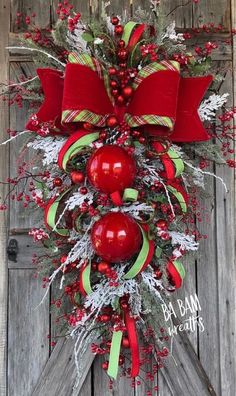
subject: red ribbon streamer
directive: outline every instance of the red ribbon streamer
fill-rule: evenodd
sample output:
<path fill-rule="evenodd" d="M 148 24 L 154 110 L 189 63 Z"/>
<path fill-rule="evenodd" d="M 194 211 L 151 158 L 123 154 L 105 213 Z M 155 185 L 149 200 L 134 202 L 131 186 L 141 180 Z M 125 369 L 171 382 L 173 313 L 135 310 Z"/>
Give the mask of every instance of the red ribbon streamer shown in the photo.
<path fill-rule="evenodd" d="M 131 353 L 132 362 L 131 373 L 131 377 L 135 377 L 138 376 L 140 368 L 140 363 L 139 350 L 138 339 L 135 320 L 133 317 L 132 318 L 127 310 L 124 314 L 125 318 L 125 322 L 127 330 L 130 347 Z"/>

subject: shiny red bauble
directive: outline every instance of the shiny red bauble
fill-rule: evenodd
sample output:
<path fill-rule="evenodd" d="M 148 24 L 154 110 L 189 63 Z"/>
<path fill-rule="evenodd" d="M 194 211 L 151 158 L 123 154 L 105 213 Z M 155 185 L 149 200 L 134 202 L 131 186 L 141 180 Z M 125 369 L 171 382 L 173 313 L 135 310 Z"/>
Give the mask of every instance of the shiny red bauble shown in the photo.
<path fill-rule="evenodd" d="M 85 176 L 82 172 L 78 171 L 72 171 L 70 174 L 72 182 L 75 184 L 79 184 L 84 182 L 85 178 Z"/>
<path fill-rule="evenodd" d="M 116 116 L 109 116 L 106 122 L 106 123 L 109 128 L 113 128 L 117 126 L 118 124 L 118 120 Z"/>
<path fill-rule="evenodd" d="M 134 181 L 136 174 L 136 165 L 134 159 L 126 151 L 126 150 L 118 146 L 110 145 L 105 145 L 94 152 L 94 153 L 89 159 L 87 165 L 87 175 L 90 182 L 96 189 L 102 192 L 107 193 L 112 193 L 118 191 L 122 191 L 126 188 L 131 187 Z"/>
<path fill-rule="evenodd" d="M 108 263 L 104 261 L 103 261 L 99 263 L 98 266 L 98 271 L 101 273 L 106 273 L 110 268 L 110 267 L 109 263 Z"/>
<path fill-rule="evenodd" d="M 163 219 L 159 219 L 156 224 L 156 227 L 162 230 L 167 230 L 168 226 L 167 222 L 165 222 L 167 221 Z"/>
<path fill-rule="evenodd" d="M 126 98 L 130 98 L 133 94 L 133 90 L 131 86 L 126 86 L 123 90 L 122 92 L 124 97 Z"/>
<path fill-rule="evenodd" d="M 117 74 L 117 70 L 113 67 L 110 67 L 108 70 L 109 75 L 112 76 L 116 75 Z"/>
<path fill-rule="evenodd" d="M 118 58 L 123 61 L 127 59 L 128 55 L 128 51 L 125 49 L 120 49 L 118 52 Z"/>
<path fill-rule="evenodd" d="M 119 18 L 116 16 L 115 16 L 111 18 L 111 23 L 114 25 L 118 25 L 119 21 Z"/>
<path fill-rule="evenodd" d="M 91 239 L 93 247 L 97 255 L 101 257 L 104 260 L 114 263 L 130 259 L 132 256 L 140 250 L 141 240 L 141 232 L 137 222 L 128 215 L 118 212 L 112 212 L 105 215 L 98 221 L 94 225 L 91 232 Z"/>
<path fill-rule="evenodd" d="M 116 25 L 114 30 L 116 35 L 122 35 L 124 30 L 123 26 L 121 25 Z"/>
<path fill-rule="evenodd" d="M 62 185 L 63 182 L 61 178 L 57 177 L 53 179 L 53 185 L 54 187 L 58 187 L 62 186 Z"/>
<path fill-rule="evenodd" d="M 122 340 L 122 347 L 125 348 L 130 348 L 130 343 L 128 337 L 123 337 Z"/>

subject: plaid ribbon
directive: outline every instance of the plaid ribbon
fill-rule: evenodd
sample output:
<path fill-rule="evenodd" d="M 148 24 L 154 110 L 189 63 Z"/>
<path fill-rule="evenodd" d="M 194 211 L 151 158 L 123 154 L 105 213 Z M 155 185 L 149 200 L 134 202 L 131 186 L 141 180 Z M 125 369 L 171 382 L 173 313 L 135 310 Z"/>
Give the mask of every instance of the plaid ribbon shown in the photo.
<path fill-rule="evenodd" d="M 146 66 L 142 69 L 140 70 L 133 83 L 133 89 L 136 90 L 143 80 L 152 74 L 158 71 L 162 71 L 169 70 L 180 72 L 180 65 L 178 62 L 174 61 L 162 61 L 160 62 L 154 62 Z"/>
<path fill-rule="evenodd" d="M 105 127 L 107 118 L 109 117 L 109 114 L 105 115 L 100 115 L 87 110 L 71 110 L 69 109 L 62 112 L 62 123 L 81 122 L 87 122 L 98 127 Z M 68 59 L 70 63 L 78 63 L 87 66 L 98 74 L 99 78 L 103 79 L 109 98 L 113 101 L 110 90 L 109 77 L 107 72 L 96 59 L 87 54 L 78 54 L 73 52 L 69 55 Z M 150 114 L 139 116 L 133 116 L 130 114 L 126 113 L 124 117 L 125 120 L 130 127 L 136 127 L 147 124 L 152 125 L 159 125 L 167 127 L 171 130 L 173 129 L 175 120 L 172 118 L 164 116 L 159 116 Z M 174 61 L 162 61 L 160 62 L 154 62 L 144 67 L 138 74 L 133 83 L 133 89 L 136 90 L 143 80 L 152 74 L 161 71 L 170 70 L 180 72 L 180 66 L 178 62 Z"/>

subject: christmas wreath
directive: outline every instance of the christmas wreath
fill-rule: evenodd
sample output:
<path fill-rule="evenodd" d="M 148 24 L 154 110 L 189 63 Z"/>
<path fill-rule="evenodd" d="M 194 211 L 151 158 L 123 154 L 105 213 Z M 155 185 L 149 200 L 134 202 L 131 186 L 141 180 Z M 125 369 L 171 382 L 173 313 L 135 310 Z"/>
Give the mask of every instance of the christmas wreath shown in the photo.
<path fill-rule="evenodd" d="M 39 206 L 44 214 L 44 221 L 30 232 L 36 242 L 41 242 L 46 249 L 42 256 L 35 256 L 34 260 L 43 276 L 43 285 L 48 291 L 51 284 L 58 281 L 57 296 L 51 303 L 63 335 L 71 334 L 75 339 L 75 356 L 79 376 L 83 363 L 83 353 L 91 343 L 94 354 L 104 355 L 103 368 L 111 379 L 117 379 L 119 365 L 122 374 L 134 378 L 139 376 L 141 368 L 153 353 L 156 363 L 149 377 L 151 381 L 169 353 L 169 340 L 161 306 L 168 303 L 171 293 L 182 286 L 185 275 L 182 257 L 198 249 L 199 240 L 204 237 L 196 227 L 196 218 L 201 222 L 203 214 L 200 209 L 199 198 L 206 177 L 219 177 L 207 169 L 215 161 L 235 168 L 235 161 L 229 157 L 233 154 L 234 130 L 231 123 L 235 110 L 226 108 L 227 94 L 218 94 L 218 87 L 223 78 L 212 64 L 211 54 L 217 47 L 218 43 L 208 42 L 202 47 L 195 46 L 193 53 L 187 50 L 187 43 L 199 34 L 200 29 L 176 33 L 174 22 L 166 27 L 159 13 L 158 2 L 153 2 L 151 15 L 139 10 L 132 20 L 121 21 L 120 17 L 107 15 L 104 3 L 100 22 L 93 20 L 85 24 L 79 13 L 75 13 L 67 1 L 58 5 L 58 22 L 53 30 L 42 31 L 35 26 L 27 15 L 26 22 L 30 26 L 19 49 L 30 50 L 37 67 L 37 76 L 8 86 L 3 98 L 22 107 L 22 99 L 30 102 L 31 114 L 23 133 L 27 138 L 26 147 L 35 150 L 34 165 L 35 173 L 31 172 L 27 163 L 23 161 L 18 170 L 18 177 L 7 180 L 12 186 L 9 196 L 28 207 Z M 207 32 L 223 28 L 210 25 L 200 30 Z M 7 209 L 6 200 L 1 204 L 1 209 Z M 17 19 L 19 25 L 22 15 L 18 14 Z M 138 339 L 142 333 L 142 347 Z"/>

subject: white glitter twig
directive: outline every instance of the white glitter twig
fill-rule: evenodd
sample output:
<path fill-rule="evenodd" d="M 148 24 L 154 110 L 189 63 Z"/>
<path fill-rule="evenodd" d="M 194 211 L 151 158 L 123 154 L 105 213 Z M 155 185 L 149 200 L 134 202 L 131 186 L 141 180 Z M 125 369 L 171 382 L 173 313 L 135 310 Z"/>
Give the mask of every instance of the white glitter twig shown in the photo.
<path fill-rule="evenodd" d="M 221 181 L 221 182 L 224 187 L 226 192 L 228 193 L 229 191 L 226 184 L 223 179 L 219 176 L 218 176 L 211 172 L 205 171 L 202 170 L 202 169 L 194 167 L 193 165 L 185 161 L 183 162 L 189 167 L 194 170 L 196 170 L 201 173 L 205 175 L 211 176 L 220 181 Z"/>
<path fill-rule="evenodd" d="M 35 48 L 31 48 L 22 46 L 10 46 L 5 48 L 11 50 L 16 49 L 21 50 L 25 50 L 33 52 L 37 52 L 41 53 L 45 55 L 49 58 L 52 59 L 65 68 L 66 64 L 62 62 L 58 59 L 52 55 L 47 52 L 46 51 Z"/>
<path fill-rule="evenodd" d="M 23 131 L 19 133 L 18 133 L 14 136 L 13 136 L 7 140 L 1 143 L 0 146 L 3 145 L 5 145 L 13 140 L 14 140 L 20 136 L 22 135 L 31 132 L 28 130 L 24 130 L 26 131 Z"/>

